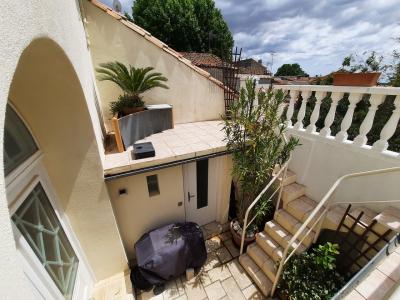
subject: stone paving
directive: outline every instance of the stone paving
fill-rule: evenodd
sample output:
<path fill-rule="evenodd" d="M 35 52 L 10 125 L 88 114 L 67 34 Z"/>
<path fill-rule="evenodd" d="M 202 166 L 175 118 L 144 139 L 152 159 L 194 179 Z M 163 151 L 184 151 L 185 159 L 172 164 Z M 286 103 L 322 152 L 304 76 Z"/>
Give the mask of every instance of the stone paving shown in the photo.
<path fill-rule="evenodd" d="M 213 222 L 202 227 L 204 236 L 206 239 L 206 247 L 208 255 L 207 261 L 203 267 L 193 279 L 187 281 L 184 275 L 167 283 L 166 288 L 162 294 L 156 295 L 151 291 L 145 292 L 141 292 L 136 298 L 140 300 L 197 300 L 210 299 L 208 300 L 229 299 L 235 300 L 248 299 L 257 300 L 265 298 L 241 266 L 238 260 L 239 250 L 234 243 L 229 229 L 229 224 L 220 225 L 220 224 Z"/>

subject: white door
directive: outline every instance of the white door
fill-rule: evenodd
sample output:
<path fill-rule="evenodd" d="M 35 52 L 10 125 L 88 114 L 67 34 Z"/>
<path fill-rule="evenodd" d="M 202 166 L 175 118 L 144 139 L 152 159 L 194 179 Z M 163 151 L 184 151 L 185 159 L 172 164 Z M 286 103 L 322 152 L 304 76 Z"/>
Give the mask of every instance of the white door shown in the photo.
<path fill-rule="evenodd" d="M 184 185 L 184 192 L 186 221 L 194 222 L 200 225 L 203 225 L 212 222 L 216 220 L 216 200 L 215 193 L 213 190 L 212 176 L 213 164 L 212 160 L 205 159 L 183 165 Z"/>

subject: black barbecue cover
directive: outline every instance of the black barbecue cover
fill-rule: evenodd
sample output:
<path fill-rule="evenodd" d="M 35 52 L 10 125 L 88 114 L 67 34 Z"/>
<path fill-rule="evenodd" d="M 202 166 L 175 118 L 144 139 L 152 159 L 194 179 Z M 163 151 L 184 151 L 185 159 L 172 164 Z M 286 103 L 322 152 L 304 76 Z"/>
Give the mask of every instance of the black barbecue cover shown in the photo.
<path fill-rule="evenodd" d="M 196 268 L 200 267 L 205 263 L 207 256 L 205 244 L 202 232 L 200 228 L 196 223 L 187 222 L 185 223 L 176 223 L 167 225 L 144 234 L 135 245 L 136 256 L 138 267 L 134 272 L 138 272 L 141 274 L 132 274 L 131 276 L 133 283 L 137 288 L 141 289 L 147 284 L 158 285 L 184 274 L 187 268 Z"/>

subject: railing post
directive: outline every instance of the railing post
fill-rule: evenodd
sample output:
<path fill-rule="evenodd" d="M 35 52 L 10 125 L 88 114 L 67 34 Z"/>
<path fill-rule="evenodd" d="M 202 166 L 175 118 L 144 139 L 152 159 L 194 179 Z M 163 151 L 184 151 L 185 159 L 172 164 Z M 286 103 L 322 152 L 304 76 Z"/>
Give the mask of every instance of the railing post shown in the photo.
<path fill-rule="evenodd" d="M 362 146 L 366 145 L 368 140 L 367 137 L 368 132 L 370 131 L 373 125 L 374 117 L 379 105 L 384 102 L 385 96 L 386 95 L 372 94 L 369 101 L 370 102 L 370 106 L 367 114 L 362 123 L 360 127 L 359 134 L 354 140 L 354 145 L 358 146 Z"/>
<path fill-rule="evenodd" d="M 315 93 L 316 102 L 312 114 L 310 118 L 310 124 L 307 126 L 306 131 L 310 133 L 315 133 L 316 131 L 316 125 L 315 125 L 318 120 L 320 112 L 320 108 L 322 100 L 324 99 L 327 93 L 328 92 L 323 92 L 319 91 Z"/>
<path fill-rule="evenodd" d="M 373 150 L 381 152 L 387 150 L 388 146 L 388 140 L 392 137 L 396 130 L 400 117 L 400 95 L 398 95 L 395 99 L 394 103 L 395 107 L 390 118 L 383 128 L 380 134 L 380 139 L 373 144 Z"/>
<path fill-rule="evenodd" d="M 289 104 L 286 116 L 287 118 L 287 124 L 288 126 L 292 126 L 292 121 L 291 121 L 294 111 L 294 104 L 296 101 L 298 97 L 299 93 L 300 92 L 296 90 L 292 90 L 289 92 L 290 98 Z"/>
<path fill-rule="evenodd" d="M 331 97 L 332 102 L 328 113 L 325 119 L 324 125 L 325 125 L 323 129 L 320 131 L 320 135 L 324 137 L 326 137 L 330 136 L 331 132 L 330 126 L 331 127 L 334 121 L 336 110 L 338 103 L 343 97 L 344 93 L 332 92 Z"/>
<path fill-rule="evenodd" d="M 311 95 L 312 91 L 302 91 L 301 95 L 302 97 L 302 103 L 297 116 L 297 121 L 295 125 L 294 124 L 294 129 L 300 130 L 303 129 L 303 120 L 305 116 L 306 108 L 306 107 L 308 100 Z"/>
<path fill-rule="evenodd" d="M 336 135 L 335 139 L 338 141 L 343 142 L 346 140 L 348 136 L 347 132 L 351 125 L 354 112 L 356 105 L 362 98 L 363 94 L 359 93 L 351 93 L 349 96 L 349 101 L 350 103 L 348 107 L 347 111 L 341 124 L 341 131 Z"/>

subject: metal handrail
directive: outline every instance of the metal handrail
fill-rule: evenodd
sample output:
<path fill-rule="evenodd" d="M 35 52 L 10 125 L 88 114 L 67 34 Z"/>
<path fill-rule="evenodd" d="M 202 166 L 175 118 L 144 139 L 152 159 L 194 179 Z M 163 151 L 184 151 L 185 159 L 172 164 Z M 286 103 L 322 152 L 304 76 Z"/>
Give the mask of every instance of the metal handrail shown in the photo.
<path fill-rule="evenodd" d="M 278 282 L 284 266 L 295 251 L 299 247 L 300 243 L 293 249 L 288 257 L 288 252 L 292 247 L 293 243 L 297 240 L 300 235 L 307 227 L 321 209 L 324 208 L 324 210 L 318 218 L 310 228 L 308 232 L 303 237 L 301 240 L 302 242 L 306 237 L 318 223 L 322 226 L 322 224 L 329 210 L 330 203 L 328 202 L 338 187 L 344 180 L 357 177 L 361 177 L 379 174 L 396 172 L 400 171 L 400 167 L 395 167 L 391 168 L 381 169 L 375 170 L 362 172 L 358 172 L 345 175 L 336 180 L 335 182 L 305 221 L 293 236 L 284 250 L 282 256 L 275 278 L 271 292 L 271 296 L 273 296 L 275 292 Z M 319 231 L 315 233 L 314 243 L 318 237 Z"/>
<path fill-rule="evenodd" d="M 249 223 L 248 221 L 248 217 L 251 210 L 257 203 L 261 198 L 263 195 L 272 185 L 282 173 L 283 171 L 283 175 L 282 180 L 280 185 L 272 194 L 269 198 L 268 200 L 270 200 L 275 194 L 278 190 L 280 191 L 276 207 L 278 208 L 278 207 L 280 203 L 280 198 L 283 185 L 283 181 L 286 176 L 286 172 L 290 159 L 290 157 L 288 160 L 274 176 L 264 188 L 258 195 L 255 199 L 249 206 L 246 211 L 243 226 L 240 249 L 240 256 L 243 252 L 245 236 L 246 236 L 246 231 L 249 225 L 254 221 L 256 216 L 255 215 Z"/>

